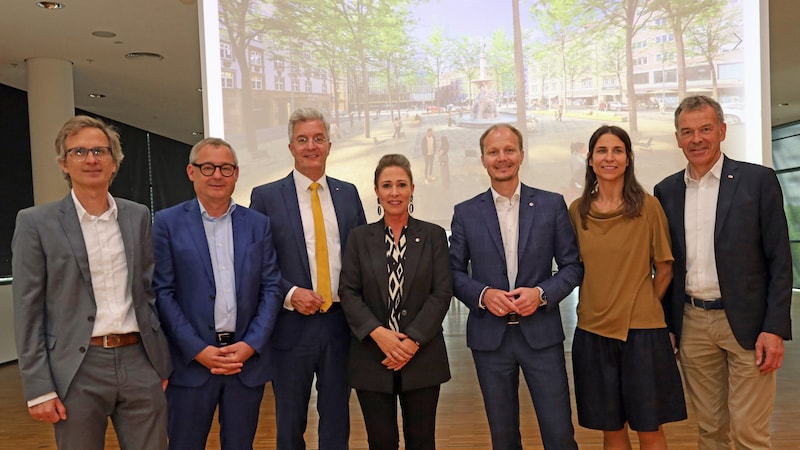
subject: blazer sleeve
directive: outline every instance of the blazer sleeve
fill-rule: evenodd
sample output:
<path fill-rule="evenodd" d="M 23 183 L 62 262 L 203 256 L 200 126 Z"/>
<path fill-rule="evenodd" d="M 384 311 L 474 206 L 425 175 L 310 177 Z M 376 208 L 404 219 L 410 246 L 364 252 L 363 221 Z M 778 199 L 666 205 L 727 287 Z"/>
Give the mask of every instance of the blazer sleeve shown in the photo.
<path fill-rule="evenodd" d="M 763 249 L 768 268 L 768 279 L 766 300 L 767 308 L 762 331 L 776 334 L 787 340 L 792 339 L 791 321 L 792 281 L 792 260 L 787 221 L 784 210 L 782 191 L 776 175 L 771 169 L 762 178 L 760 210 L 759 215 L 761 219 Z"/>
<path fill-rule="evenodd" d="M 470 249 L 468 241 L 467 230 L 464 218 L 467 214 L 464 210 L 464 206 L 457 206 L 455 210 L 451 225 L 450 250 L 450 266 L 452 271 L 453 281 L 453 288 L 455 296 L 472 310 L 478 310 L 480 296 L 484 289 L 487 285 L 472 278 L 470 274 L 470 262 L 471 258 Z"/>
<path fill-rule="evenodd" d="M 372 271 L 369 262 L 369 247 L 366 242 L 367 236 L 367 226 L 362 226 L 351 231 L 346 246 L 340 274 L 339 293 L 341 304 L 352 333 L 359 340 L 365 340 L 372 331 L 384 324 L 377 318 L 368 305 L 366 299 L 364 277 L 371 276 Z"/>
<path fill-rule="evenodd" d="M 47 279 L 45 257 L 35 219 L 30 216 L 31 210 L 23 210 L 18 213 L 12 243 L 12 271 L 14 279 L 12 284 L 15 326 L 15 335 L 19 367 L 21 374 L 25 400 L 30 400 L 50 392 L 55 392 L 56 388 L 51 373 L 46 344 L 45 315 L 45 302 Z"/>
<path fill-rule="evenodd" d="M 159 212 L 155 217 L 153 228 L 153 242 L 155 266 L 153 281 L 156 297 L 156 303 L 162 323 L 173 345 L 177 346 L 186 364 L 187 364 L 208 345 L 197 333 L 192 324 L 183 311 L 176 296 L 177 286 L 175 260 L 173 252 L 174 241 L 170 236 L 170 223 L 175 217 L 168 217 Z"/>
<path fill-rule="evenodd" d="M 242 339 L 261 355 L 265 353 L 277 319 L 278 313 L 283 303 L 282 293 L 280 285 L 281 278 L 277 263 L 277 259 L 268 219 L 260 242 L 262 254 L 260 272 L 242 275 L 245 277 L 250 276 L 259 276 L 258 304 L 255 316 L 251 320 L 246 334 Z"/>

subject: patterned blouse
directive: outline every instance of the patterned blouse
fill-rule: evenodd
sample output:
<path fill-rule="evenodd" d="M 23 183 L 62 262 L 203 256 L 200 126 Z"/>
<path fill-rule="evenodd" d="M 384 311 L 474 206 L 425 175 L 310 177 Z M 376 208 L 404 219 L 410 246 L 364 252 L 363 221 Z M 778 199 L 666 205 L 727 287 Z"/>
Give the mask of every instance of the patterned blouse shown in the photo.
<path fill-rule="evenodd" d="M 387 226 L 385 228 L 385 238 L 388 276 L 388 298 L 389 326 L 391 330 L 399 332 L 400 304 L 403 294 L 404 272 L 404 268 L 406 245 L 406 236 L 407 226 L 403 227 L 399 240 L 396 245 L 391 228 Z"/>

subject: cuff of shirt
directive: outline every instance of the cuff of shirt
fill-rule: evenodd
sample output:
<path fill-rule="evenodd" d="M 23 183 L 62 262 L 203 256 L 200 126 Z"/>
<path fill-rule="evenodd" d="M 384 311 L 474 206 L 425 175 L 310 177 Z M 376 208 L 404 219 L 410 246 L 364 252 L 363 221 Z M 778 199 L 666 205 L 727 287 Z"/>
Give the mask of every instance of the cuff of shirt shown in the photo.
<path fill-rule="evenodd" d="M 58 398 L 57 392 L 51 392 L 46 394 L 45 394 L 28 401 L 27 400 L 27 405 L 29 408 L 53 399 Z"/>
<path fill-rule="evenodd" d="M 479 308 L 484 310 L 487 308 L 486 307 L 483 301 L 485 294 L 490 287 L 489 286 L 485 286 L 481 292 L 479 297 L 478 304 Z"/>
<path fill-rule="evenodd" d="M 284 300 L 283 307 L 288 310 L 292 311 L 295 309 L 294 308 L 291 303 L 291 298 L 293 294 L 298 287 L 299 286 L 293 286 L 288 292 Z"/>

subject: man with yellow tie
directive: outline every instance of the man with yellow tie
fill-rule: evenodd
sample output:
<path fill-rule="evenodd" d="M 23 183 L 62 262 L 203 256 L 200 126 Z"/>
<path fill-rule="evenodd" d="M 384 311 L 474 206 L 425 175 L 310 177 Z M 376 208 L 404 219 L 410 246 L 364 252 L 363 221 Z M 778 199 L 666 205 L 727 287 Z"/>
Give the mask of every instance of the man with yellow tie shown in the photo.
<path fill-rule="evenodd" d="M 339 303 L 338 288 L 342 254 L 350 230 L 367 222 L 355 185 L 325 176 L 326 161 L 331 149 L 329 122 L 314 108 L 300 108 L 291 115 L 288 126 L 289 138 L 288 148 L 295 161 L 294 169 L 286 178 L 254 188 L 251 195 L 251 208 L 269 215 L 282 278 L 282 288 L 285 298 L 272 338 L 275 367 L 273 386 L 276 404 L 277 446 L 279 450 L 305 450 L 304 434 L 307 422 L 307 413 L 313 380 L 316 375 L 317 409 L 320 417 L 318 433 L 320 450 L 342 450 L 348 448 L 349 430 L 349 400 L 350 388 L 347 382 L 347 366 L 350 332 Z"/>

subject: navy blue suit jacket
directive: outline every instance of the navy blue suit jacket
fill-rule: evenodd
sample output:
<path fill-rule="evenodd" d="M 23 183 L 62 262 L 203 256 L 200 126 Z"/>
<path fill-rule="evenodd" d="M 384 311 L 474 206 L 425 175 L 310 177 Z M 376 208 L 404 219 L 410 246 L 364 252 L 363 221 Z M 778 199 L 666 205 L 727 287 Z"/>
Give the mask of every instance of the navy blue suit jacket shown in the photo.
<path fill-rule="evenodd" d="M 281 285 L 284 297 L 293 286 L 313 289 L 295 182 L 291 172 L 286 178 L 254 188 L 251 194 L 251 208 L 268 216 L 271 220 L 274 244 L 279 256 L 278 262 L 282 276 Z M 327 181 L 336 214 L 340 236 L 341 252 L 344 252 L 348 235 L 353 228 L 366 223 L 366 219 L 358 192 L 353 184 L 327 177 Z M 301 313 L 281 308 L 272 342 L 275 347 L 282 350 L 290 350 L 303 334 L 307 323 Z M 343 328 L 347 334 L 346 324 Z"/>
<path fill-rule="evenodd" d="M 791 340 L 791 323 L 790 310 L 792 291 L 792 266 L 787 223 L 783 207 L 782 191 L 774 171 L 763 166 L 733 160 L 724 156 L 717 205 L 714 235 L 714 245 L 719 284 L 726 314 L 734 335 L 744 349 L 754 349 L 758 334 L 765 331 Z M 665 316 L 670 329 L 680 339 L 685 299 L 686 265 L 685 215 L 685 198 L 686 188 L 683 170 L 668 177 L 655 186 L 654 193 L 661 203 L 669 222 L 674 257 L 672 282 L 664 298 Z"/>
<path fill-rule="evenodd" d="M 208 345 L 217 346 L 214 316 L 214 303 L 216 289 L 211 261 L 198 200 L 193 199 L 156 213 L 153 230 L 155 264 L 154 283 L 158 308 L 172 351 L 174 370 L 169 382 L 180 386 L 197 387 L 205 383 L 210 375 L 209 370 L 193 358 Z M 253 387 L 270 381 L 269 342 L 282 300 L 280 286 L 280 277 L 268 219 L 261 214 L 238 205 L 231 213 L 233 236 L 237 312 L 235 340 L 247 342 L 256 352 L 244 365 L 239 376 L 243 384 Z"/>
<path fill-rule="evenodd" d="M 547 295 L 548 304 L 530 316 L 521 318 L 519 326 L 531 348 L 545 348 L 564 341 L 564 336 L 558 303 L 583 281 L 583 265 L 580 261 L 576 238 L 563 197 L 557 194 L 529 187 L 523 184 L 520 191 L 518 250 L 518 271 L 515 287 L 541 287 Z M 479 308 L 478 303 L 482 291 L 487 286 L 509 291 L 509 285 L 504 251 L 498 218 L 491 191 L 489 190 L 456 206 L 451 228 L 450 250 L 455 296 L 470 308 L 467 326 L 467 345 L 474 350 L 489 351 L 499 348 L 507 326 L 505 318 L 497 317 L 487 310 Z M 554 258 L 559 270 L 556 274 L 551 273 Z"/>

